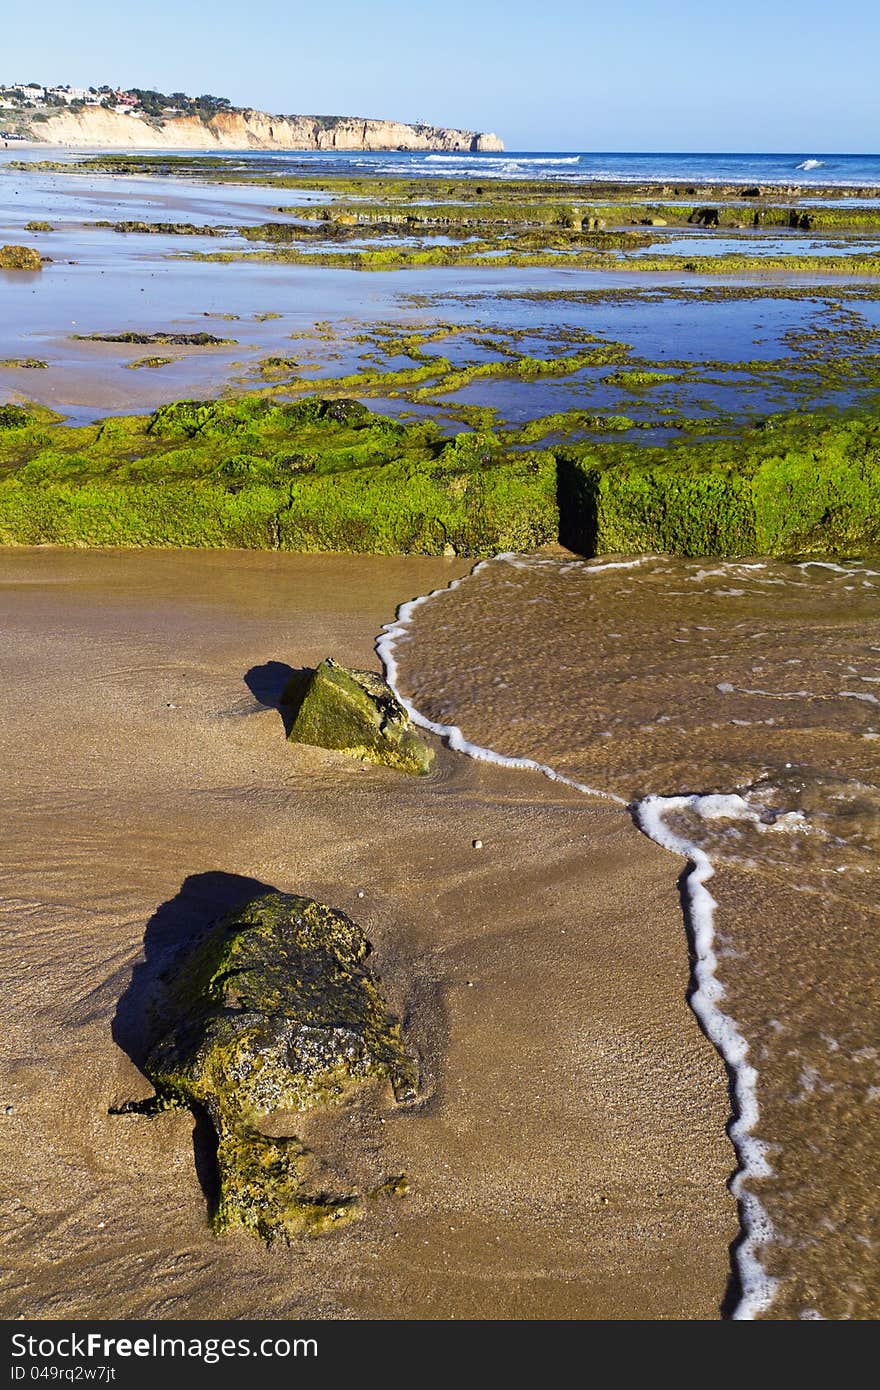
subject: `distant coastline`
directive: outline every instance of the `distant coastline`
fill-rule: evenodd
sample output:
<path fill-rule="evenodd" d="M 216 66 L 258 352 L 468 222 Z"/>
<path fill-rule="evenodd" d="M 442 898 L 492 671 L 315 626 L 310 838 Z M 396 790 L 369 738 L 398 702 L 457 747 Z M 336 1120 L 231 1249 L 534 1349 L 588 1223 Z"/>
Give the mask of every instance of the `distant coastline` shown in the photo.
<path fill-rule="evenodd" d="M 293 116 L 279 117 L 258 111 L 220 112 L 206 121 L 197 116 L 182 116 L 164 120 L 136 119 L 97 107 L 75 112 L 63 111 L 30 128 L 28 138 L 35 143 L 80 148 L 101 147 L 105 148 L 313 150 L 414 151 L 469 152 L 503 151 L 503 143 L 496 135 L 452 128 L 416 125 L 370 118 Z"/>
<path fill-rule="evenodd" d="M 226 99 L 207 96 L 194 98 L 179 92 L 171 96 L 139 89 L 124 92 L 107 87 L 82 89 L 0 85 L 0 139 L 74 148 L 107 148 L 229 150 L 378 151 L 503 152 L 503 142 L 495 133 L 358 116 L 275 115 L 251 108 L 236 107 Z"/>

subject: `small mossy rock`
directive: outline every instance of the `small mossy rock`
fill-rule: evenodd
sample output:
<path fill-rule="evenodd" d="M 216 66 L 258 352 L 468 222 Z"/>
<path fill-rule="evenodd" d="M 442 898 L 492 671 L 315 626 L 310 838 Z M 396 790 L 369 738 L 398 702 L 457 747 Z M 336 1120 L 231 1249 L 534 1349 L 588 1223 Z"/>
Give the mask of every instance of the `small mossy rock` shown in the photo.
<path fill-rule="evenodd" d="M 295 712 L 288 736 L 291 741 L 342 751 L 350 755 L 414 774 L 428 773 L 434 753 L 417 735 L 407 713 L 384 680 L 375 673 L 344 668 L 328 658 L 308 677 L 293 677 L 285 691 L 283 702 L 294 707 Z"/>
<path fill-rule="evenodd" d="M 25 428 L 32 423 L 32 415 L 26 408 L 15 404 L 5 404 L 0 407 L 0 429 L 14 429 Z"/>
<path fill-rule="evenodd" d="M 34 248 L 21 245 L 6 244 L 0 247 L 0 270 L 13 270 L 40 271 L 42 267 L 42 261 L 39 251 Z"/>
<path fill-rule="evenodd" d="M 418 1082 L 417 1068 L 404 1049 L 399 1021 L 387 1010 L 377 977 L 365 967 L 371 947 L 360 928 L 344 914 L 305 897 L 269 891 L 255 897 L 217 922 L 178 967 L 169 989 L 168 1009 L 173 1025 L 150 1050 L 144 1068 L 156 1090 L 159 1105 L 177 1102 L 202 1108 L 210 1117 L 218 1136 L 219 1195 L 213 1220 L 218 1232 L 241 1226 L 267 1240 L 317 1234 L 360 1215 L 358 1193 L 327 1190 L 313 1155 L 295 1135 L 275 1139 L 260 1132 L 260 1122 L 274 1113 L 299 1114 L 339 1102 L 359 1084 L 371 1078 L 390 1083 L 397 1101 L 414 1099 Z"/>

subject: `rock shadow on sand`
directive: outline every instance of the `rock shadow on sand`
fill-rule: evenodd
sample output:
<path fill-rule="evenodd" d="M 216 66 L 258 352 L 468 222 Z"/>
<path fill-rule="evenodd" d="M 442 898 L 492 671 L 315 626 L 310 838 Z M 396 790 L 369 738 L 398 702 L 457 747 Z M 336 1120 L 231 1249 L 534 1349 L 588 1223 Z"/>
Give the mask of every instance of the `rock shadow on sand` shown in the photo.
<path fill-rule="evenodd" d="M 283 662 L 273 660 L 250 668 L 244 676 L 244 683 L 256 701 L 264 707 L 277 710 L 284 725 L 285 736 L 289 736 L 298 708 L 298 701 L 292 697 L 298 691 L 305 692 L 309 679 L 314 673 L 314 667 L 294 668 Z"/>
<path fill-rule="evenodd" d="M 151 1049 L 168 1026 L 167 985 L 174 967 L 186 956 L 215 921 L 271 887 L 258 879 L 217 871 L 188 875 L 177 894 L 159 907 L 147 924 L 143 941 L 143 959 L 135 965 L 129 985 L 118 1001 L 111 1027 L 112 1038 L 142 1073 Z M 216 1132 L 206 1114 L 194 1108 L 193 1151 L 194 1165 L 209 1211 L 213 1212 L 218 1196 Z M 111 1113 L 150 1113 L 150 1101 L 111 1108 Z"/>

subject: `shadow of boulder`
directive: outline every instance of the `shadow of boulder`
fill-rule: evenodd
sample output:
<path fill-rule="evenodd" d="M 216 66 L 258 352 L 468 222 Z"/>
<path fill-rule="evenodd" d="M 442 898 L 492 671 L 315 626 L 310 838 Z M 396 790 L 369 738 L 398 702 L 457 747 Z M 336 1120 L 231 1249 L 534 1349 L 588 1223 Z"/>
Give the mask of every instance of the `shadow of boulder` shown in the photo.
<path fill-rule="evenodd" d="M 270 887 L 253 878 L 216 871 L 188 876 L 174 897 L 161 905 L 148 923 L 144 935 L 144 958 L 134 968 L 129 985 L 118 1002 L 111 1027 L 112 1038 L 141 1072 L 151 1050 L 170 1023 L 165 1005 L 168 980 L 211 925 L 227 913 Z M 210 1213 L 214 1211 L 218 1197 L 217 1134 L 207 1115 L 194 1107 L 193 1152 L 195 1170 Z M 110 1113 L 153 1113 L 150 1101 L 124 1104 Z"/>
<path fill-rule="evenodd" d="M 289 734 L 310 678 L 314 673 L 313 668 L 293 668 L 284 662 L 270 661 L 252 668 L 244 675 L 244 682 L 255 699 L 265 707 L 278 710 L 284 724 L 285 735 Z"/>
<path fill-rule="evenodd" d="M 172 972 L 200 939 L 208 927 L 228 912 L 272 888 L 257 879 L 216 871 L 188 876 L 174 897 L 161 905 L 147 924 L 143 941 L 144 958 L 134 967 L 129 985 L 118 1001 L 111 1028 L 113 1039 L 140 1071 L 153 1045 L 168 1025 L 164 1006 L 167 983 Z"/>

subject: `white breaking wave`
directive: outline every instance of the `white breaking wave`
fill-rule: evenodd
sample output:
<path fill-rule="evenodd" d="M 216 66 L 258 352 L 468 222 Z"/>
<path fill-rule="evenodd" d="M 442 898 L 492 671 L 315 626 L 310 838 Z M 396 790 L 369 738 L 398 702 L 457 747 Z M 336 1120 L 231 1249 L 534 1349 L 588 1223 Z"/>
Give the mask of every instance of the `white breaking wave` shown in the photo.
<path fill-rule="evenodd" d="M 735 1021 L 719 1007 L 726 991 L 717 976 L 714 919 L 716 902 L 705 886 L 716 870 L 703 848 L 675 834 L 664 821 L 666 813 L 688 809 L 707 821 L 720 819 L 747 820 L 762 829 L 759 814 L 738 795 L 647 796 L 633 808 L 639 828 L 662 848 L 686 858 L 692 866 L 686 878 L 690 920 L 696 955 L 694 974 L 696 987 L 690 999 L 691 1008 L 732 1074 L 735 1109 L 728 1132 L 737 1157 L 738 1167 L 730 1186 L 738 1204 L 743 1234 L 734 1256 L 742 1296 L 732 1314 L 733 1320 L 752 1320 L 771 1305 L 778 1283 L 762 1267 L 759 1251 L 773 1238 L 773 1224 L 758 1197 L 745 1186 L 749 1178 L 771 1176 L 764 1144 L 753 1135 L 759 1118 L 757 1072 L 748 1059 L 749 1046 Z M 509 768 L 536 772 L 587 795 L 607 799 L 623 807 L 628 803 L 614 793 L 592 788 L 535 759 L 505 755 L 469 741 L 458 726 L 442 724 L 423 715 L 400 690 L 397 645 L 404 638 L 415 611 L 432 599 L 454 590 L 489 564 L 503 561 L 517 565 L 523 560 L 511 552 L 480 562 L 467 576 L 400 606 L 395 622 L 384 625 L 375 649 L 384 666 L 386 681 L 415 724 L 445 740 L 449 747 L 472 758 Z M 643 558 L 589 565 L 589 571 L 635 567 L 645 562 Z"/>
<path fill-rule="evenodd" d="M 830 561 L 810 560 L 802 562 L 798 562 L 796 567 L 804 571 L 810 568 L 818 568 L 827 570 L 837 574 L 850 576 L 861 575 L 869 578 L 874 577 L 880 577 L 880 570 L 873 569 L 854 564 L 841 565 Z"/>
<path fill-rule="evenodd" d="M 825 167 L 824 161 L 810 158 L 797 165 L 796 169 L 800 171 L 811 171 L 820 168 Z"/>
<path fill-rule="evenodd" d="M 709 857 L 699 846 L 675 834 L 664 820 L 668 812 L 691 810 L 705 820 L 728 819 L 749 821 L 761 828 L 760 816 L 737 794 L 728 795 L 648 796 L 636 806 L 636 817 L 645 834 L 663 848 L 686 857 L 693 865 L 685 880 L 696 961 L 693 970 L 696 988 L 689 1001 L 692 1009 L 731 1072 L 734 1082 L 735 1114 L 728 1131 L 740 1164 L 730 1187 L 739 1204 L 743 1235 L 734 1256 L 741 1287 L 741 1298 L 732 1314 L 733 1320 L 751 1320 L 771 1306 L 778 1283 L 763 1269 L 758 1252 L 774 1235 L 772 1224 L 759 1198 L 745 1186 L 749 1178 L 771 1176 L 764 1144 L 753 1135 L 759 1118 L 756 1070 L 748 1060 L 749 1046 L 734 1019 L 719 1008 L 726 991 L 717 977 L 714 922 L 716 902 L 705 885 L 716 871 Z"/>
<path fill-rule="evenodd" d="M 568 786 L 586 795 L 608 799 L 622 806 L 627 805 L 624 799 L 612 793 L 592 788 L 571 778 L 548 765 L 530 758 L 512 757 L 472 743 L 467 740 L 458 726 L 444 724 L 428 719 L 398 689 L 399 672 L 396 657 L 396 644 L 406 633 L 407 627 L 416 609 L 436 597 L 454 590 L 470 576 L 465 576 L 441 590 L 436 590 L 400 606 L 396 622 L 386 625 L 376 643 L 376 651 L 384 665 L 386 681 L 415 724 L 445 740 L 454 751 L 459 751 L 476 760 L 489 762 L 509 768 L 538 772 L 550 779 Z M 504 553 L 494 557 L 498 561 L 513 561 L 517 558 L 512 554 Z M 471 572 L 473 576 L 493 560 L 486 560 L 477 565 Z"/>
<path fill-rule="evenodd" d="M 498 156 L 480 156 L 477 162 L 480 166 L 498 164 L 529 165 L 571 165 L 580 163 L 580 155 L 560 157 L 553 157 L 500 155 Z M 475 163 L 468 154 L 434 154 L 425 156 L 425 162 L 462 162 Z"/>

